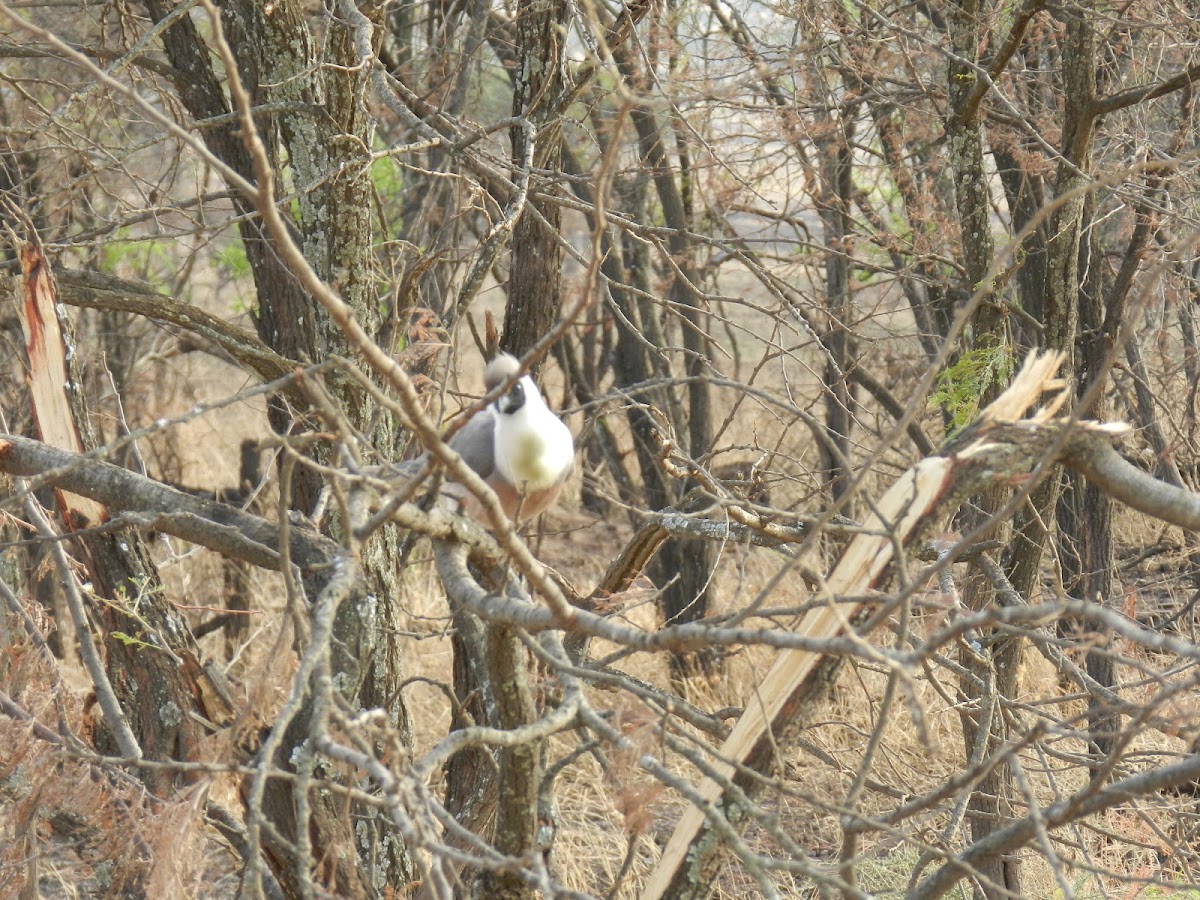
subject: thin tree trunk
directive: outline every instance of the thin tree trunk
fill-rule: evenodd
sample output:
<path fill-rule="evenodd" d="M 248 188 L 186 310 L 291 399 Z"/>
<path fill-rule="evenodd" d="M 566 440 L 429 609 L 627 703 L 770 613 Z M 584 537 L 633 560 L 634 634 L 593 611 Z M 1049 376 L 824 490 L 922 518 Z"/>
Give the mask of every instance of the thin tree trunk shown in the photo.
<path fill-rule="evenodd" d="M 557 171 L 561 168 L 561 130 L 556 113 L 559 96 L 563 90 L 561 37 L 565 20 L 565 4 L 558 0 L 523 0 L 516 8 L 517 68 L 514 78 L 513 115 L 528 120 L 530 128 L 515 127 L 511 130 L 513 167 L 518 171 L 529 162 L 535 169 Z M 519 357 L 549 332 L 560 312 L 562 252 L 559 243 L 561 214 L 558 203 L 531 200 L 515 224 L 512 239 L 512 260 L 501 347 Z"/>
<path fill-rule="evenodd" d="M 952 165 L 968 292 L 979 299 L 973 321 L 975 331 L 972 351 L 1010 354 L 1004 322 L 996 306 L 989 277 L 994 260 L 989 181 L 984 164 L 983 133 L 974 66 L 984 34 L 979 0 L 959 0 L 948 9 L 947 21 L 951 44 L 957 56 L 948 66 L 948 88 L 951 112 L 947 125 L 948 155 Z M 1021 644 L 1016 638 L 994 644 L 990 666 L 964 653 L 960 660 L 973 677 L 963 679 L 959 687 L 969 704 L 960 711 L 965 748 L 968 758 L 992 752 L 1008 738 L 1009 728 L 1004 717 L 982 717 L 984 704 L 976 686 L 990 681 L 997 696 L 1011 697 L 1015 693 Z M 1010 767 L 1000 764 L 990 771 L 971 795 L 966 816 L 972 839 L 978 841 L 1012 817 L 1014 789 Z M 991 900 L 1022 891 L 1019 860 L 996 858 L 983 869 L 975 892 Z M 974 511 L 965 512 L 960 528 L 978 528 L 1003 506 L 1010 491 L 999 486 L 976 498 Z M 984 608 L 994 602 L 995 589 L 981 578 L 968 580 L 962 595 L 967 608 Z M 981 403 L 993 400 L 1004 386 L 994 381 L 986 387 Z"/>
<path fill-rule="evenodd" d="M 849 338 L 847 329 L 851 315 L 850 296 L 851 260 L 847 244 L 850 231 L 849 215 L 853 188 L 851 143 L 852 137 L 849 126 L 829 119 L 824 124 L 832 135 L 818 145 L 821 164 L 820 217 L 824 226 L 825 254 L 826 306 L 829 324 L 825 339 L 829 354 L 824 373 L 825 422 L 835 454 L 825 442 L 820 443 L 822 473 L 834 501 L 839 500 L 849 488 L 853 474 L 851 464 L 852 391 L 846 373 L 852 362 L 848 353 Z"/>
<path fill-rule="evenodd" d="M 66 529 L 85 531 L 78 537 L 95 595 L 103 600 L 92 611 L 101 625 L 106 675 L 144 757 L 160 761 L 197 759 L 204 732 L 199 722 L 203 717 L 224 722 L 229 710 L 205 710 L 197 682 L 205 679 L 195 642 L 186 623 L 166 597 L 158 572 L 139 532 L 130 528 L 115 532 L 87 532 L 107 515 L 103 507 L 68 495 L 59 495 L 59 506 Z M 19 300 L 28 353 L 32 411 L 44 443 L 74 452 L 88 452 L 97 448 L 76 356 L 65 351 L 73 342 L 62 334 L 56 286 L 40 248 L 30 243 L 20 252 L 24 283 L 13 295 Z M 152 792 L 164 797 L 172 794 L 175 776 L 168 771 L 150 771 L 145 778 Z M 121 749 L 110 734 L 100 745 L 113 753 Z"/>

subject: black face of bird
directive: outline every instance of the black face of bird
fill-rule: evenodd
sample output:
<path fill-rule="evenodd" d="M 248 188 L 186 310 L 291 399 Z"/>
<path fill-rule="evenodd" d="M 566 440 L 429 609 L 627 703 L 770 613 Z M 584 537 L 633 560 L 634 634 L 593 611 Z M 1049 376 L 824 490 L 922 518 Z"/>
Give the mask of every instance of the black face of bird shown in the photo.
<path fill-rule="evenodd" d="M 524 385 L 519 381 L 512 386 L 507 394 L 503 395 L 498 401 L 498 407 L 501 413 L 510 415 L 518 411 L 525 405 L 526 399 Z"/>

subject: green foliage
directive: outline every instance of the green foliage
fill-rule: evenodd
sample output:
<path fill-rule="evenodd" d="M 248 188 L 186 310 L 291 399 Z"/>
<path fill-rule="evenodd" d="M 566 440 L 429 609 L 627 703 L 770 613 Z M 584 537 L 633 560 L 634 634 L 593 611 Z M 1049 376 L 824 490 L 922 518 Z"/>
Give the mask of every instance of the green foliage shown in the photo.
<path fill-rule="evenodd" d="M 167 274 L 175 264 L 173 242 L 151 238 L 130 238 L 128 229 L 117 229 L 115 238 L 104 243 L 100 255 L 100 268 L 103 273 L 126 277 L 133 275 L 156 287 L 163 288 L 168 282 Z"/>
<path fill-rule="evenodd" d="M 253 300 L 248 304 L 242 292 L 240 283 L 252 285 L 253 271 L 244 245 L 238 237 L 230 237 L 228 241 L 222 244 L 216 255 L 216 261 L 219 268 L 233 283 L 234 290 L 225 292 L 228 297 L 229 310 L 239 316 L 251 311 L 255 305 Z M 251 287 L 250 293 L 253 298 L 254 293 Z"/>
<path fill-rule="evenodd" d="M 384 211 L 384 217 L 387 222 L 387 233 L 384 239 L 391 241 L 402 239 L 406 230 L 404 222 L 399 214 L 404 187 L 404 170 L 392 157 L 379 157 L 372 162 L 369 172 L 372 184 Z"/>
<path fill-rule="evenodd" d="M 945 410 L 951 419 L 951 431 L 956 432 L 973 420 L 978 413 L 982 399 L 992 385 L 1005 386 L 1011 378 L 1014 370 L 1014 360 L 1006 345 L 973 348 L 963 353 L 956 363 L 939 374 L 937 385 L 930 400 Z"/>
<path fill-rule="evenodd" d="M 116 588 L 116 596 L 112 599 L 108 599 L 92 592 L 88 594 L 95 602 L 103 604 L 119 612 L 137 624 L 143 634 L 152 635 L 156 633 L 155 628 L 145 619 L 140 610 L 143 600 L 149 596 L 163 593 L 164 587 L 149 576 L 144 576 L 130 579 Z M 111 637 L 124 645 L 147 649 L 163 649 L 136 637 L 114 629 L 108 633 Z"/>
<path fill-rule="evenodd" d="M 130 646 L 142 649 L 156 650 L 160 649 L 154 645 L 142 640 L 140 640 L 124 632 L 113 630 L 108 633 L 111 638 L 126 646 Z"/>
<path fill-rule="evenodd" d="M 234 239 L 222 248 L 218 255 L 219 264 L 230 276 L 236 279 L 247 278 L 251 276 L 251 267 L 244 246 L 240 240 Z"/>
<path fill-rule="evenodd" d="M 389 157 L 383 157 L 373 160 L 370 169 L 370 174 L 374 188 L 378 191 L 383 198 L 388 199 L 399 196 L 403 188 L 403 169 Z"/>

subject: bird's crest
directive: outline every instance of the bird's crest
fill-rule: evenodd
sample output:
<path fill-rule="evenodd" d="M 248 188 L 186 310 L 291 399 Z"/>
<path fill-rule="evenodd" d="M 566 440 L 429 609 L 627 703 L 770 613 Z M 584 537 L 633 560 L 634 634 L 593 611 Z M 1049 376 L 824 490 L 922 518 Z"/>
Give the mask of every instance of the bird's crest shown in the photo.
<path fill-rule="evenodd" d="M 519 371 L 520 365 L 518 360 L 510 354 L 500 352 L 487 366 L 484 377 L 486 391 L 490 392 Z"/>

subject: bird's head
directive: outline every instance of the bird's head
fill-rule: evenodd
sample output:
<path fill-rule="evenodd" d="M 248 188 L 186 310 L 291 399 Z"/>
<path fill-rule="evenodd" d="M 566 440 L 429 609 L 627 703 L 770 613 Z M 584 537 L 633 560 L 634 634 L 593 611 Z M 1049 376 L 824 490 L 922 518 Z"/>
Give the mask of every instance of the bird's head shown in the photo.
<path fill-rule="evenodd" d="M 487 365 L 484 374 L 485 389 L 489 392 L 493 391 L 503 383 L 517 374 L 520 369 L 519 361 L 511 354 L 500 352 Z"/>
<path fill-rule="evenodd" d="M 509 390 L 498 398 L 495 404 L 497 412 L 504 416 L 512 416 L 527 408 L 536 408 L 544 403 L 536 386 L 529 376 L 524 376 L 514 383 Z M 500 353 L 489 364 L 485 372 L 485 386 L 489 393 L 520 372 L 520 364 L 516 358 L 506 353 Z"/>

